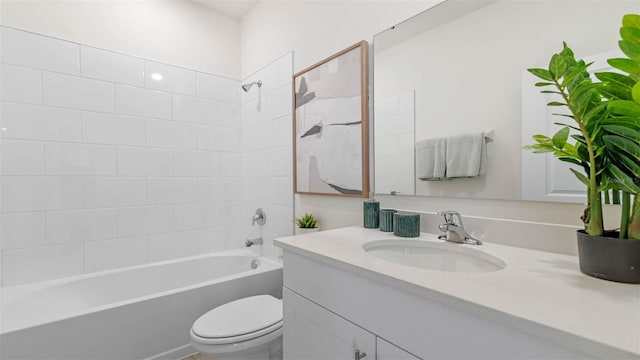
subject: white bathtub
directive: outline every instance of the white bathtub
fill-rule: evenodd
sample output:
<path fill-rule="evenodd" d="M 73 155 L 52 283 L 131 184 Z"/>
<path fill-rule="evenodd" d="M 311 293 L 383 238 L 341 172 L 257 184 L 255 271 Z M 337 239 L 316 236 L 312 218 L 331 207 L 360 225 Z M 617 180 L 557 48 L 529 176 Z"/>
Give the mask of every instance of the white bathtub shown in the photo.
<path fill-rule="evenodd" d="M 214 307 L 239 298 L 260 294 L 270 294 L 281 298 L 282 267 L 279 262 L 260 257 L 256 258 L 249 250 L 236 250 L 144 265 L 40 283 L 1 288 L 0 359 L 175 359 L 193 352 L 189 345 L 189 329 L 196 318 Z M 251 269 L 255 259 L 258 264 L 257 269 Z"/>

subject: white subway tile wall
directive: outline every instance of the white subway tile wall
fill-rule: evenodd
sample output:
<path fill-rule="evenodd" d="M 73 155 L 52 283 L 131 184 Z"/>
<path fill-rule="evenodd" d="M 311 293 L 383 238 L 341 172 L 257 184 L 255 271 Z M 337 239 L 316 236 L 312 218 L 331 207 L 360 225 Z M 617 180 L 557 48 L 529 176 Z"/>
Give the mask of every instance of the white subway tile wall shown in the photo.
<path fill-rule="evenodd" d="M 281 250 L 273 245 L 273 238 L 292 235 L 293 231 L 292 140 L 292 93 L 293 53 L 288 53 L 240 82 L 243 84 L 261 80 L 262 84 L 261 88 L 253 87 L 247 92 L 239 91 L 242 108 L 243 127 L 241 132 L 242 144 L 243 168 L 238 168 L 239 162 L 234 159 L 235 155 L 221 154 L 221 171 L 229 173 L 232 179 L 236 174 L 244 174 L 237 181 L 242 183 L 242 188 L 228 189 L 227 191 L 239 192 L 237 196 L 245 200 L 242 204 L 244 211 L 238 210 L 244 214 L 252 214 L 258 208 L 262 208 L 267 215 L 267 221 L 263 228 L 252 227 L 250 223 L 241 222 L 242 231 L 252 237 L 262 236 L 264 241 L 262 252 L 265 256 L 275 257 L 281 255 Z M 201 247 L 212 246 L 202 242 Z M 232 186 L 236 182 L 232 182 L 227 185 Z"/>
<path fill-rule="evenodd" d="M 262 79 L 264 86 L 244 94 L 235 80 L 0 26 L 1 104 L 0 159 L 2 287 L 241 247 L 247 237 L 264 236 L 264 255 L 279 255 L 272 245 L 273 237 L 292 234 L 293 199 L 291 181 L 291 95 L 292 55 L 288 54 L 253 75 L 250 79 Z M 267 212 L 267 224 L 261 229 L 251 226 L 251 216 L 258 206 Z"/>

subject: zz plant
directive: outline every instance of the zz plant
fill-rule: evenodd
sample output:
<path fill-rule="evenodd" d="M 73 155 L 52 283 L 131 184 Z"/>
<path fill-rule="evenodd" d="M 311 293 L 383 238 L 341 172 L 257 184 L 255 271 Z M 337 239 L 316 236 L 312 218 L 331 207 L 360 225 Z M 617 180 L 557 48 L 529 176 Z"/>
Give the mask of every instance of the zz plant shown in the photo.
<path fill-rule="evenodd" d="M 540 92 L 553 94 L 558 97 L 558 101 L 548 102 L 548 106 L 564 108 L 569 111 L 558 114 L 572 120 L 567 123 L 555 123 L 562 128 L 551 137 L 536 134 L 533 138 L 536 143 L 525 147 L 536 153 L 551 153 L 560 160 L 579 166 L 583 172 L 570 169 L 587 188 L 588 206 L 583 217 L 587 234 L 595 236 L 603 236 L 605 232 L 603 222 L 603 194 L 622 192 L 620 238 L 640 240 L 640 82 L 640 15 L 630 14 L 623 17 L 619 47 L 627 57 L 608 59 L 609 65 L 622 72 L 603 72 L 594 74 L 599 82 L 592 81 L 587 68 L 592 65 L 576 59 L 572 50 L 565 43 L 562 51 L 552 56 L 547 69 L 533 68 L 527 70 L 541 80 L 535 85 L 546 89 Z"/>

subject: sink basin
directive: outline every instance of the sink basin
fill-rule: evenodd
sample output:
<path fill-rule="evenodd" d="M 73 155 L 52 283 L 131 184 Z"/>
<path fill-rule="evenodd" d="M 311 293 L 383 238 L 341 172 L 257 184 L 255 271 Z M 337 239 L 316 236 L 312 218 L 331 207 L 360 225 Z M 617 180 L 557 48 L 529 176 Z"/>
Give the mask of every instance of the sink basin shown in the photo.
<path fill-rule="evenodd" d="M 382 240 L 370 242 L 363 245 L 364 250 L 375 257 L 394 263 L 404 265 L 432 270 L 452 272 L 473 273 L 499 271 L 507 265 L 501 259 L 483 252 L 456 244 L 431 242 L 422 240 L 395 240 Z"/>

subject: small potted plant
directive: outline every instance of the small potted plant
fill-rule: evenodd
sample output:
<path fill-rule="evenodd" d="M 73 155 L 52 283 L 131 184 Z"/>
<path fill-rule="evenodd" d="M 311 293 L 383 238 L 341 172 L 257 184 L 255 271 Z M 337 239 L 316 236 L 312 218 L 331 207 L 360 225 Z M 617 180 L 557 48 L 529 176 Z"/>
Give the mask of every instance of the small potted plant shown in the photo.
<path fill-rule="evenodd" d="M 318 224 L 319 220 L 314 215 L 309 213 L 305 213 L 305 215 L 301 217 L 295 218 L 295 222 L 297 226 L 296 230 L 296 234 L 305 234 L 319 231 Z"/>
<path fill-rule="evenodd" d="M 594 74 L 599 82 L 592 81 L 587 70 L 590 64 L 575 59 L 573 51 L 565 44 L 561 52 L 552 56 L 547 69 L 527 69 L 542 81 L 535 86 L 546 88 L 542 92 L 557 95 L 559 100 L 551 102 L 546 105 L 567 109 L 568 113 L 558 114 L 570 119 L 564 123 L 555 123 L 562 127 L 554 136 L 536 135 L 532 137 L 537 143 L 524 147 L 538 153 L 551 153 L 560 160 L 576 165 L 584 171 L 571 170 L 581 182 L 586 185 L 588 203 L 582 219 L 586 230 L 578 230 L 578 243 L 580 270 L 588 275 L 608 280 L 629 283 L 640 283 L 640 83 L 640 15 L 630 14 L 623 17 L 619 46 L 626 58 L 608 59 L 609 65 L 623 73 L 603 72 Z M 613 196 L 621 206 L 621 224 L 618 230 L 605 231 L 602 217 L 603 201 Z"/>

